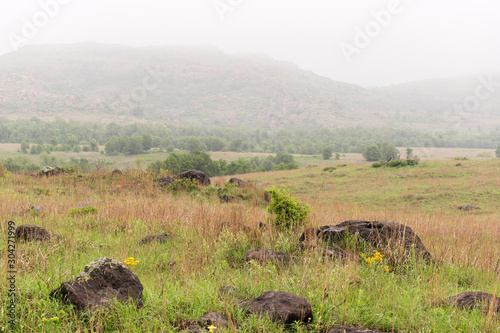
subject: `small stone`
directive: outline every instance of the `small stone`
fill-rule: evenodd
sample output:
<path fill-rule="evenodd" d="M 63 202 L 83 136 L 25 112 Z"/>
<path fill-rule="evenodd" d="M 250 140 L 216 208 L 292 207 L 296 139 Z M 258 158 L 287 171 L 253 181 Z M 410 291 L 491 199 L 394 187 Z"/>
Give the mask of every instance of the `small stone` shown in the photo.
<path fill-rule="evenodd" d="M 303 297 L 290 293 L 282 291 L 266 291 L 258 297 L 253 299 L 248 302 L 243 303 L 244 308 L 248 314 L 254 314 L 260 316 L 268 316 L 272 321 L 282 323 L 288 326 L 297 321 L 305 323 L 310 323 L 313 319 L 313 315 L 310 303 Z"/>
<path fill-rule="evenodd" d="M 47 241 L 54 237 L 58 237 L 55 235 L 53 235 L 44 228 L 32 225 L 21 225 L 16 228 L 15 233 L 15 239 L 18 241 L 23 241 L 27 242 L 32 241 Z"/>
<path fill-rule="evenodd" d="M 166 233 L 160 234 L 150 235 L 145 237 L 140 240 L 140 245 L 142 245 L 154 242 L 162 243 L 166 243 L 170 238 L 171 240 L 171 234 L 167 232 Z"/>
<path fill-rule="evenodd" d="M 221 327 L 225 328 L 229 327 L 228 317 L 216 312 L 210 312 L 212 313 L 208 313 L 201 317 L 199 317 L 197 321 L 200 326 L 204 328 L 207 328 L 212 325 L 218 328 Z"/>

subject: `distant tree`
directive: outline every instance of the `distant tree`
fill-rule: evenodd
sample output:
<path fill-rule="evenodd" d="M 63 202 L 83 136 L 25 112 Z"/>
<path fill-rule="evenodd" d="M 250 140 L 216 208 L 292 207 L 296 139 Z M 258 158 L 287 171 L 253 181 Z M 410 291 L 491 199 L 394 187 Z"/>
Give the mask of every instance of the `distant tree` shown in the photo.
<path fill-rule="evenodd" d="M 81 149 L 80 145 L 77 144 L 73 145 L 72 150 L 72 151 L 77 153 L 81 152 L 82 149 Z"/>
<path fill-rule="evenodd" d="M 277 164 L 283 163 L 286 164 L 294 163 L 294 157 L 290 154 L 285 153 L 281 152 L 278 152 L 274 158 L 274 163 Z"/>
<path fill-rule="evenodd" d="M 366 148 L 362 155 L 365 160 L 369 162 L 371 162 L 380 161 L 382 158 L 382 153 L 380 149 L 377 145 L 373 145 Z"/>
<path fill-rule="evenodd" d="M 497 157 L 500 158 L 500 146 L 499 146 L 496 151 L 497 152 L 495 152 Z"/>
<path fill-rule="evenodd" d="M 407 159 L 412 159 L 413 157 L 413 149 L 409 147 L 407 148 L 406 149 L 406 155 Z"/>
<path fill-rule="evenodd" d="M 143 150 L 142 141 L 141 137 L 129 137 L 123 151 L 126 154 L 131 155 L 140 154 Z"/>
<path fill-rule="evenodd" d="M 229 150 L 235 152 L 240 151 L 240 150 L 242 146 L 243 142 L 241 139 L 238 139 L 231 141 L 229 145 Z"/>
<path fill-rule="evenodd" d="M 49 143 L 54 146 L 57 146 L 58 142 L 57 137 L 53 136 L 49 139 Z"/>
<path fill-rule="evenodd" d="M 79 141 L 75 134 L 71 134 L 66 137 L 65 143 L 70 147 L 72 147 L 79 144 Z"/>
<path fill-rule="evenodd" d="M 383 161 L 387 161 L 394 160 L 399 158 L 399 152 L 393 144 L 386 143 L 384 142 L 379 146 L 382 155 L 382 159 Z"/>
<path fill-rule="evenodd" d="M 332 157 L 333 153 L 333 149 L 330 147 L 325 147 L 322 151 L 322 156 L 324 160 L 328 160 Z"/>
<path fill-rule="evenodd" d="M 143 150 L 148 151 L 153 147 L 153 140 L 152 136 L 148 134 L 144 134 L 142 137 L 142 146 Z"/>
<path fill-rule="evenodd" d="M 119 151 L 119 141 L 117 137 L 111 137 L 107 142 L 105 145 L 105 151 L 107 155 L 113 155 L 118 153 Z"/>
<path fill-rule="evenodd" d="M 339 153 L 335 153 L 335 159 L 338 160 L 340 159 L 340 154 Z"/>
<path fill-rule="evenodd" d="M 20 148 L 21 152 L 24 152 L 22 153 L 27 154 L 28 151 L 30 147 L 30 144 L 28 139 L 24 139 L 21 143 L 21 147 Z"/>
<path fill-rule="evenodd" d="M 99 151 L 98 142 L 94 138 L 90 140 L 90 150 L 95 152 Z"/>

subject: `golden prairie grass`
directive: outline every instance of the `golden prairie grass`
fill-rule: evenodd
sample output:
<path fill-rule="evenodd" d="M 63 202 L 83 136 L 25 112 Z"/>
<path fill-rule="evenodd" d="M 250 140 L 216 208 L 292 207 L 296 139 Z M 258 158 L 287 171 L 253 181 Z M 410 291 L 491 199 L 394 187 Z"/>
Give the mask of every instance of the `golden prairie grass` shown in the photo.
<path fill-rule="evenodd" d="M 245 318 L 231 300 L 217 291 L 221 285 L 234 285 L 239 291 L 238 298 L 256 297 L 264 290 L 283 290 L 302 295 L 312 303 L 315 316 L 313 330 L 319 332 L 338 323 L 404 332 L 454 332 L 459 330 L 473 332 L 499 332 L 496 316 L 431 306 L 435 301 L 463 291 L 480 289 L 487 292 L 497 292 L 500 248 L 498 238 L 500 213 L 495 205 L 498 185 L 498 164 L 482 162 L 471 163 L 461 175 L 449 164 L 443 162 L 400 170 L 373 170 L 363 166 L 351 166 L 338 170 L 346 176 L 336 177 L 333 173 L 323 173 L 320 168 L 238 176 L 253 183 L 248 192 L 260 198 L 264 187 L 287 184 L 298 198 L 313 207 L 306 227 L 336 224 L 351 219 L 396 221 L 409 226 L 417 233 L 433 256 L 443 262 L 443 268 L 415 268 L 412 272 L 401 275 L 385 271 L 382 265 L 368 265 L 356 262 L 346 265 L 333 261 L 324 261 L 315 253 L 295 253 L 300 230 L 281 232 L 270 226 L 266 232 L 258 228 L 259 222 L 266 222 L 265 202 L 254 200 L 225 204 L 202 188 L 196 193 L 175 195 L 156 186 L 151 176 L 139 170 L 130 170 L 122 176 L 112 176 L 108 173 L 94 173 L 81 176 L 69 175 L 46 178 L 12 174 L 0 179 L 0 220 L 13 220 L 18 224 L 35 224 L 61 236 L 60 240 L 44 244 L 17 244 L 19 308 L 18 321 L 29 331 L 109 332 L 118 330 L 129 332 L 178 331 L 181 322 L 192 322 L 205 313 L 216 310 L 226 312 L 235 318 L 243 332 L 282 332 L 283 328 L 265 320 Z M 74 278 L 86 264 L 100 256 L 106 256 L 123 261 L 132 256 L 140 262 L 133 269 L 145 286 L 145 308 L 137 312 L 125 307 L 85 322 L 69 309 L 48 298 L 48 293 L 62 282 Z M 262 247 L 293 253 L 299 260 L 289 267 L 262 266 L 241 261 L 242 251 Z M 175 236 L 167 245 L 154 244 L 139 247 L 139 240 L 145 236 L 169 231 Z M 40 324 L 40 318 L 56 315 L 61 308 L 70 314 L 61 324 Z M 456 209 L 456 205 L 473 202 L 481 197 L 482 211 L 464 213 Z M 90 204 L 98 209 L 97 214 L 70 216 L 69 209 Z M 222 187 L 230 177 L 212 178 L 215 187 Z M 229 232 L 220 230 L 222 221 L 234 223 Z M 0 276 L 2 288 L 6 286 L 5 269 L 2 265 Z M 250 233 L 238 232 L 238 223 L 252 229 Z M 403 205 L 398 201 L 402 192 L 411 197 Z M 5 240 L 1 240 L 1 254 L 5 257 Z M 32 207 L 42 205 L 43 209 L 36 215 Z M 1 231 L 6 235 L 6 225 L 2 222 Z M 422 205 L 420 195 L 428 195 Z M 441 194 L 455 189 L 448 197 Z M 443 179 L 452 180 L 448 186 Z"/>

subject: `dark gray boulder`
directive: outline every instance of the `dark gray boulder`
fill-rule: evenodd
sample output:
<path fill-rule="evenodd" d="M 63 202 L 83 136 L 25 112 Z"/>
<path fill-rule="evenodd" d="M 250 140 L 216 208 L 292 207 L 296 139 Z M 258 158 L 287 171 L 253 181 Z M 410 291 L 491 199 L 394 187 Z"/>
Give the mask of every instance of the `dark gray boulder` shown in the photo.
<path fill-rule="evenodd" d="M 52 234 L 45 229 L 44 228 L 32 225 L 21 225 L 16 228 L 15 233 L 15 241 L 23 241 L 27 242 L 32 241 L 47 241 L 54 237 L 58 237 Z"/>
<path fill-rule="evenodd" d="M 140 245 L 142 245 L 154 242 L 162 243 L 166 243 L 172 237 L 170 233 L 168 232 L 164 233 L 151 235 L 145 237 L 140 240 Z"/>
<path fill-rule="evenodd" d="M 479 210 L 482 208 L 471 205 L 462 205 L 464 206 L 459 206 L 458 209 L 464 211 L 468 211 Z"/>
<path fill-rule="evenodd" d="M 373 221 L 349 220 L 336 225 L 328 225 L 315 228 L 308 228 L 299 238 L 300 242 L 310 243 L 319 240 L 329 243 L 337 244 L 341 242 L 349 235 L 356 235 L 375 246 L 379 246 L 391 248 L 402 248 L 406 254 L 413 250 L 416 254 L 426 259 L 431 259 L 432 257 L 421 240 L 410 227 L 395 222 L 385 221 Z"/>
<path fill-rule="evenodd" d="M 231 184 L 233 184 L 237 186 L 238 187 L 245 187 L 247 183 L 242 180 L 238 178 L 234 177 L 232 178 L 228 181 Z"/>
<path fill-rule="evenodd" d="M 205 186 L 209 185 L 211 184 L 209 176 L 204 172 L 197 170 L 191 170 L 180 173 L 177 177 L 181 179 L 190 179 L 195 181 L 199 184 Z"/>
<path fill-rule="evenodd" d="M 133 301 L 138 308 L 143 307 L 143 286 L 138 277 L 121 262 L 117 260 L 104 257 L 96 260 L 85 266 L 84 271 L 79 274 L 75 279 L 63 283 L 49 294 L 50 297 L 62 299 L 64 302 L 75 305 L 78 311 L 87 309 L 93 312 L 110 306 L 113 299 L 123 302 Z"/>
<path fill-rule="evenodd" d="M 488 309 L 492 301 L 495 312 L 500 312 L 500 299 L 493 294 L 477 291 L 473 292 L 465 292 L 448 298 L 444 300 L 445 303 L 454 306 L 465 309 L 479 308 L 483 308 Z"/>
<path fill-rule="evenodd" d="M 297 321 L 304 323 L 310 323 L 313 319 L 313 315 L 310 303 L 303 297 L 290 293 L 282 291 L 266 291 L 260 295 L 260 296 L 242 304 L 247 314 L 253 314 L 261 317 L 268 316 L 272 321 L 281 323 L 288 326 Z"/>

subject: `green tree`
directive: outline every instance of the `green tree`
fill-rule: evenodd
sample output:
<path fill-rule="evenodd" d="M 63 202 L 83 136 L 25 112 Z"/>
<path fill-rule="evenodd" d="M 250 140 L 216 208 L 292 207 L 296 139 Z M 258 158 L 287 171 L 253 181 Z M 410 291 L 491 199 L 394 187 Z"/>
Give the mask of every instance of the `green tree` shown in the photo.
<path fill-rule="evenodd" d="M 380 149 L 382 156 L 382 160 L 385 161 L 395 160 L 399 158 L 399 152 L 393 144 L 390 144 L 385 142 L 380 145 Z"/>
<path fill-rule="evenodd" d="M 339 153 L 335 153 L 335 159 L 338 160 L 340 159 L 340 154 Z"/>
<path fill-rule="evenodd" d="M 107 155 L 111 155 L 116 154 L 119 152 L 118 149 L 118 138 L 116 137 L 112 137 L 106 142 L 105 147 L 105 151 Z"/>
<path fill-rule="evenodd" d="M 369 162 L 373 162 L 378 161 L 382 159 L 382 153 L 380 149 L 377 145 L 374 145 L 367 147 L 364 151 L 362 155 L 365 160 Z"/>
<path fill-rule="evenodd" d="M 98 142 L 94 138 L 90 140 L 90 150 L 95 152 L 99 151 Z"/>
<path fill-rule="evenodd" d="M 413 157 L 413 149 L 409 147 L 407 148 L 406 149 L 406 155 L 407 159 L 412 159 Z"/>
<path fill-rule="evenodd" d="M 324 160 L 328 160 L 332 157 L 333 153 L 333 151 L 332 147 L 325 147 L 322 151 L 322 156 Z"/>
<path fill-rule="evenodd" d="M 499 146 L 496 151 L 497 152 L 495 152 L 497 157 L 500 158 L 500 146 Z"/>
<path fill-rule="evenodd" d="M 143 150 L 148 151 L 153 147 L 153 140 L 152 136 L 148 134 L 144 134 L 142 137 L 142 146 Z"/>
<path fill-rule="evenodd" d="M 72 151 L 77 153 L 81 152 L 81 148 L 80 145 L 76 144 L 74 146 L 73 144 Z"/>
<path fill-rule="evenodd" d="M 24 154 L 28 154 L 27 153 L 30 147 L 30 144 L 28 139 L 24 139 L 21 143 L 20 151 L 21 150 Z"/>
<path fill-rule="evenodd" d="M 139 154 L 142 152 L 143 148 L 142 141 L 141 137 L 129 137 L 123 151 L 125 154 L 132 155 Z"/>

